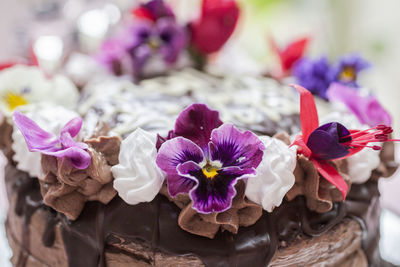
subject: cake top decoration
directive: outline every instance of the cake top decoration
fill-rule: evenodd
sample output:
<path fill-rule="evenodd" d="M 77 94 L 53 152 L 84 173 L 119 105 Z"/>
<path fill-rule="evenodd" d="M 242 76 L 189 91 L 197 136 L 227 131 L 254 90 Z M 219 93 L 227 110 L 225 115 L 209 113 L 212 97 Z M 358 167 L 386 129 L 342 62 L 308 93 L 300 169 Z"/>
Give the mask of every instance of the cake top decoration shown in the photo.
<path fill-rule="evenodd" d="M 335 102 L 335 101 L 343 103 L 358 119 L 360 123 L 368 125 L 372 127 L 379 124 L 391 125 L 391 117 L 390 115 L 379 102 L 375 96 L 371 95 L 363 96 L 358 90 L 354 90 L 354 88 L 337 83 L 332 83 L 328 89 L 326 95 L 329 101 Z"/>
<path fill-rule="evenodd" d="M 164 142 L 159 149 L 156 162 L 159 167 L 165 172 L 169 194 L 174 197 L 181 193 L 188 193 L 193 203 L 192 207 L 200 213 L 222 212 L 230 208 L 236 192 L 234 187 L 238 180 L 256 175 L 256 170 L 262 159 L 264 146 L 257 136 L 249 131 L 240 131 L 230 124 L 224 124 L 220 121 L 218 112 L 210 110 L 205 104 L 193 104 L 184 110 L 179 116 L 176 121 L 174 133 L 175 137 Z"/>
<path fill-rule="evenodd" d="M 55 104 L 69 108 L 75 108 L 79 97 L 79 92 L 73 83 L 68 79 L 61 75 L 55 75 L 52 77 L 46 77 L 44 73 L 36 66 L 14 65 L 2 70 L 0 74 L 0 112 L 8 118 L 11 118 L 13 111 L 17 109 L 25 110 L 29 109 L 34 105 L 41 103 L 50 103 Z M 13 123 L 10 119 L 9 123 Z"/>
<path fill-rule="evenodd" d="M 33 121 L 19 111 L 15 111 L 13 116 L 14 122 L 18 129 L 20 130 L 24 137 L 28 147 L 31 152 L 39 152 L 45 155 L 54 156 L 60 158 L 66 158 L 70 159 L 73 166 L 78 169 L 85 169 L 90 165 L 91 157 L 87 151 L 88 147 L 87 144 L 80 142 L 76 142 L 73 138 L 77 136 L 82 126 L 82 119 L 78 117 L 71 120 L 65 125 L 61 132 L 59 137 L 51 133 L 46 132 Z"/>
<path fill-rule="evenodd" d="M 358 80 L 358 76 L 360 72 L 370 67 L 370 65 L 367 61 L 357 54 L 347 54 L 340 57 L 338 61 L 332 65 L 324 55 L 316 59 L 312 59 L 305 57 L 298 61 L 293 68 L 293 74 L 299 84 L 309 90 L 314 94 L 326 100 L 328 100 L 326 93 L 331 83 L 335 82 L 346 85 L 351 86 L 355 89 L 359 87 Z"/>
<path fill-rule="evenodd" d="M 126 22 L 120 34 L 105 41 L 97 57 L 100 62 L 116 75 L 131 74 L 136 79 L 164 73 L 171 69 L 195 64 L 198 68 L 202 68 L 206 60 L 207 55 L 218 51 L 227 41 L 235 29 L 239 15 L 239 8 L 235 1 L 203 0 L 200 17 L 195 20 L 189 21 L 188 25 L 178 22 L 172 9 L 162 0 L 152 0 L 132 9 L 132 19 Z M 191 61 L 188 55 L 192 56 Z"/>
<path fill-rule="evenodd" d="M 390 140 L 388 136 L 392 131 L 391 126 L 382 125 L 378 125 L 372 128 L 364 130 L 349 130 L 344 126 L 337 122 L 332 122 L 319 126 L 319 121 L 316 106 L 311 92 L 301 86 L 293 85 L 300 94 L 300 114 L 302 131 L 302 135 L 297 135 L 295 140 L 292 145 L 298 145 L 298 153 L 310 159 L 320 174 L 331 183 L 337 187 L 341 192 L 344 200 L 348 191 L 348 186 L 337 170 L 328 162 L 331 160 L 346 158 L 354 154 L 359 152 L 364 148 L 371 148 L 379 151 L 381 147 L 377 145 L 370 146 L 369 143 L 379 142 L 398 141 L 396 140 Z"/>
<path fill-rule="evenodd" d="M 272 36 L 269 36 L 268 40 L 271 48 L 278 57 L 280 65 L 280 70 L 278 70 L 272 75 L 278 79 L 291 75 L 292 68 L 293 68 L 296 62 L 300 60 L 303 56 L 308 45 L 310 40 L 308 37 L 304 37 L 294 40 L 287 45 L 283 48 L 279 48 Z"/>

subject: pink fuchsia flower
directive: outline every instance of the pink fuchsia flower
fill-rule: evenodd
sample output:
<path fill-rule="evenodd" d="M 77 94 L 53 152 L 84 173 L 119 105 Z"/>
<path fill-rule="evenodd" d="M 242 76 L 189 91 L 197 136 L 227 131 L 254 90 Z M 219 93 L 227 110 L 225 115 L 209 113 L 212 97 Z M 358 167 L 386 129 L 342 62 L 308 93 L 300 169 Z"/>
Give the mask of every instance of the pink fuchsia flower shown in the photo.
<path fill-rule="evenodd" d="M 368 143 L 378 142 L 397 141 L 399 140 L 389 140 L 388 136 L 392 131 L 391 127 L 384 125 L 379 125 L 367 130 L 349 130 L 344 126 L 336 122 L 329 123 L 319 126 L 318 116 L 315 103 L 312 94 L 306 89 L 297 85 L 293 85 L 300 94 L 300 114 L 302 134 L 297 136 L 292 145 L 298 145 L 297 153 L 302 154 L 310 160 L 321 175 L 340 190 L 344 200 L 348 191 L 348 185 L 339 173 L 329 162 L 330 160 L 346 158 L 354 154 L 359 152 L 364 148 L 368 147 L 377 150 L 382 148 L 376 145 L 369 146 Z"/>
<path fill-rule="evenodd" d="M 372 95 L 366 96 L 361 96 L 359 91 L 355 88 L 350 87 L 337 83 L 332 83 L 327 91 L 327 96 L 330 101 L 335 101 L 342 102 L 358 119 L 362 124 L 366 124 L 372 127 L 379 124 L 391 125 L 391 116 L 383 107 L 379 102 L 376 97 Z"/>
<path fill-rule="evenodd" d="M 235 0 L 203 0 L 202 5 L 201 15 L 199 19 L 191 23 L 190 27 L 192 36 L 192 44 L 197 51 L 206 55 L 219 51 L 223 45 L 227 42 L 236 27 L 240 12 L 240 10 Z"/>
<path fill-rule="evenodd" d="M 87 144 L 81 142 L 77 142 L 73 139 L 80 131 L 82 124 L 82 118 L 75 118 L 69 121 L 63 128 L 59 137 L 42 129 L 33 121 L 18 111 L 15 111 L 13 115 L 14 123 L 21 132 L 24 137 L 29 150 L 32 152 L 39 152 L 43 154 L 53 156 L 59 158 L 66 158 L 70 159 L 73 166 L 78 169 L 85 169 L 91 164 L 91 156 L 87 151 L 88 147 Z"/>
<path fill-rule="evenodd" d="M 169 194 L 173 197 L 181 193 L 188 193 L 193 203 L 193 208 L 201 213 L 223 212 L 231 207 L 232 200 L 236 194 L 235 185 L 239 179 L 249 178 L 256 174 L 256 169 L 262 160 L 264 145 L 256 135 L 249 131 L 241 131 L 230 124 L 223 124 L 219 118 L 219 113 L 210 109 L 204 104 L 193 104 L 184 110 L 177 119 L 174 132 L 170 137 L 175 136 L 162 144 L 158 152 L 156 162 L 160 169 L 165 172 Z"/>

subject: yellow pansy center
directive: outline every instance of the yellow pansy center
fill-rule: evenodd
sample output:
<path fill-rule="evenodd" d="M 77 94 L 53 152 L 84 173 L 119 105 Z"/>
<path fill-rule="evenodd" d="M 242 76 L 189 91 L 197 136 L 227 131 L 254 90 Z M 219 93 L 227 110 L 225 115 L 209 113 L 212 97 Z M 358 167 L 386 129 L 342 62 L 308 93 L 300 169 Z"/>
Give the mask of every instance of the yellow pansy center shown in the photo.
<path fill-rule="evenodd" d="M 207 178 L 211 179 L 215 177 L 218 173 L 218 169 L 208 164 L 202 168 L 202 171 L 203 173 L 206 177 Z"/>
<path fill-rule="evenodd" d="M 339 76 L 339 79 L 342 81 L 354 81 L 356 77 L 356 75 L 354 67 L 350 66 L 345 66 L 347 67 L 344 67 Z"/>
<path fill-rule="evenodd" d="M 28 103 L 24 96 L 23 95 L 19 95 L 12 92 L 7 92 L 2 98 L 9 110 L 12 111 L 16 108 L 20 106 L 28 104 Z"/>

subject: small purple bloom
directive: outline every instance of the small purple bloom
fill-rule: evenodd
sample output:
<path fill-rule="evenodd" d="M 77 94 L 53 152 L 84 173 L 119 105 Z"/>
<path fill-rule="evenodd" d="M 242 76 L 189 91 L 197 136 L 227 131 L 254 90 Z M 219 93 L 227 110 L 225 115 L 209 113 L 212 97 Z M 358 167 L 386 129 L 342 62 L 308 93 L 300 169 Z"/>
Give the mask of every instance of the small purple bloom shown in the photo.
<path fill-rule="evenodd" d="M 327 92 L 327 96 L 330 101 L 336 101 L 344 103 L 347 107 L 358 119 L 362 124 L 366 124 L 372 127 L 381 124 L 387 125 L 391 126 L 391 117 L 389 113 L 384 109 L 375 96 L 371 95 L 367 96 L 361 96 L 358 91 L 353 88 L 337 83 L 332 83 Z"/>
<path fill-rule="evenodd" d="M 54 156 L 60 158 L 69 158 L 73 166 L 78 169 L 85 169 L 91 164 L 91 156 L 86 150 L 88 149 L 88 145 L 81 142 L 77 142 L 73 139 L 80 131 L 82 124 L 82 118 L 75 118 L 68 122 L 63 128 L 60 134 L 60 138 L 53 134 L 47 132 L 42 129 L 33 121 L 26 116 L 16 110 L 13 115 L 14 123 L 21 132 L 24 137 L 28 147 L 31 152 L 39 152 L 46 155 Z"/>
<path fill-rule="evenodd" d="M 336 122 L 332 122 L 323 125 L 319 127 L 311 133 L 308 139 L 307 143 L 307 147 L 311 150 L 313 157 L 319 160 L 330 160 L 340 158 L 345 156 L 350 153 L 349 148 L 343 143 L 347 143 L 346 144 L 352 140 L 350 136 L 350 132 L 341 124 Z"/>
<path fill-rule="evenodd" d="M 370 63 L 357 54 L 349 54 L 344 56 L 339 59 L 338 63 L 333 66 L 331 73 L 331 80 L 347 85 L 355 87 L 358 87 L 357 80 L 358 75 L 361 71 L 370 67 Z"/>
<path fill-rule="evenodd" d="M 183 111 L 177 119 L 174 132 L 168 135 L 173 138 L 164 142 L 159 149 L 156 161 L 158 166 L 167 174 L 167 183 L 169 194 L 173 197 L 181 193 L 188 193 L 193 202 L 193 208 L 201 213 L 221 212 L 230 208 L 233 198 L 236 194 L 235 185 L 237 180 L 250 177 L 256 174 L 256 169 L 262 160 L 264 145 L 256 135 L 249 131 L 240 131 L 230 124 L 224 124 L 220 121 L 218 112 L 210 110 L 205 104 L 193 104 Z"/>
<path fill-rule="evenodd" d="M 299 84 L 304 87 L 308 89 L 311 93 L 319 96 L 324 99 L 326 99 L 326 91 L 331 81 L 330 77 L 331 69 L 330 65 L 326 57 L 322 57 L 315 60 L 308 58 L 304 58 L 295 64 L 293 71 L 293 74 Z"/>
<path fill-rule="evenodd" d="M 126 70 L 133 72 L 133 75 L 137 77 L 142 75 L 147 62 L 153 57 L 157 57 L 169 65 L 173 65 L 177 61 L 179 56 L 186 46 L 188 41 L 186 28 L 178 24 L 171 10 L 161 1 L 155 0 L 141 6 L 141 9 L 145 9 L 155 20 L 139 17 L 127 24 L 120 37 L 105 42 L 98 56 L 100 62 L 104 64 L 116 74 L 120 74 L 116 70 L 123 69 L 122 73 Z"/>

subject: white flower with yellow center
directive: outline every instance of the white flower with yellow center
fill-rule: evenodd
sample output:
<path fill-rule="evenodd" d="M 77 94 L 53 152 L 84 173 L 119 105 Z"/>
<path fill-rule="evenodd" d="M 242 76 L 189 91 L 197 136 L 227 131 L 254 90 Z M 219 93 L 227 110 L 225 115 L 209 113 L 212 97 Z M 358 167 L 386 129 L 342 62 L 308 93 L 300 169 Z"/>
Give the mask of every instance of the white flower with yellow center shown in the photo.
<path fill-rule="evenodd" d="M 39 68 L 32 66 L 17 65 L 11 68 L 6 69 L 0 72 L 0 112 L 4 114 L 9 119 L 15 109 L 30 110 L 30 106 L 39 103 L 50 103 L 62 106 L 68 108 L 75 108 L 79 97 L 79 92 L 73 83 L 64 76 L 58 75 L 48 78 L 41 72 Z"/>

